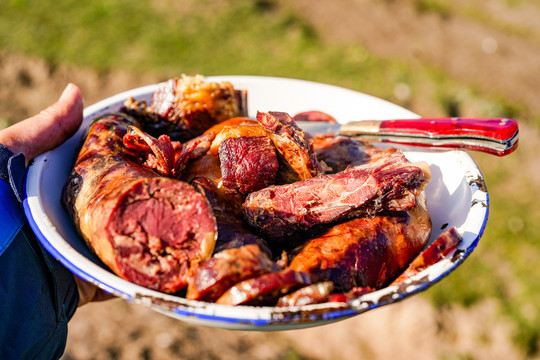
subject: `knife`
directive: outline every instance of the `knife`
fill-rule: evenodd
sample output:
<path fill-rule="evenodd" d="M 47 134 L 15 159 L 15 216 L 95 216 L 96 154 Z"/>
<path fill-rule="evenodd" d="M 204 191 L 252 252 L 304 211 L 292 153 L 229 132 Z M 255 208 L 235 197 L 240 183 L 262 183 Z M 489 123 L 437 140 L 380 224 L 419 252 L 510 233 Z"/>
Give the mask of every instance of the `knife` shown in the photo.
<path fill-rule="evenodd" d="M 506 118 L 468 118 L 450 117 L 448 118 L 426 118 L 410 119 L 354 121 L 343 124 L 321 121 L 296 121 L 297 125 L 310 135 L 325 134 L 336 134 L 366 141 L 375 141 L 417 146 L 473 150 L 484 152 L 500 156 L 508 155 L 517 148 L 519 128 L 516 121 Z"/>

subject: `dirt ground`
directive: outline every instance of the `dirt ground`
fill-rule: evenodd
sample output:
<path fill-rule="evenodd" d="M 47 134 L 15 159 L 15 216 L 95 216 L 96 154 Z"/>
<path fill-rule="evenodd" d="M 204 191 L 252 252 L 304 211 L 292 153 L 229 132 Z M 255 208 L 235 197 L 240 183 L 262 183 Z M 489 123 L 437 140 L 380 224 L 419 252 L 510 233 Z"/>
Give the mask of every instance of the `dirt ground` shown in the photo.
<path fill-rule="evenodd" d="M 500 317 L 496 304 L 488 299 L 471 309 L 453 308 L 438 312 L 420 295 L 396 304 L 375 310 L 354 318 L 317 328 L 279 332 L 239 332 L 188 324 L 165 316 L 138 305 L 133 305 L 119 299 L 86 306 L 78 310 L 70 324 L 65 360 L 116 359 L 313 359 L 515 359 L 524 358 L 510 341 L 512 327 Z M 531 115 L 538 116 L 540 109 L 536 96 L 540 91 L 540 43 L 533 35 L 527 39 L 502 33 L 462 18 L 446 18 L 436 14 L 412 15 L 412 2 L 353 0 L 337 0 L 332 8 L 323 1 L 300 0 L 289 4 L 302 12 L 318 28 L 328 41 L 358 42 L 380 56 L 399 57 L 411 61 L 427 62 L 446 69 L 455 77 L 491 92 L 504 96 L 523 105 Z M 0 54 L 0 120 L 20 119 L 34 114 L 55 100 L 69 81 L 82 87 L 87 105 L 126 89 L 162 81 L 158 76 L 123 73 L 97 74 L 89 70 L 47 66 L 42 61 L 9 54 Z M 512 24 L 520 24 L 531 29 L 532 33 L 540 34 L 538 12 L 522 10 L 504 11 L 486 3 L 485 12 Z M 540 136 L 532 127 L 523 124 L 520 130 L 524 135 L 520 145 L 522 151 L 532 151 Z M 424 115 L 435 107 L 418 99 L 412 103 L 411 110 Z M 496 51 L 486 51 L 485 39 L 496 39 Z M 370 14 L 365 16 L 358 20 L 360 14 Z M 336 27 L 336 18 L 341 19 Z"/>

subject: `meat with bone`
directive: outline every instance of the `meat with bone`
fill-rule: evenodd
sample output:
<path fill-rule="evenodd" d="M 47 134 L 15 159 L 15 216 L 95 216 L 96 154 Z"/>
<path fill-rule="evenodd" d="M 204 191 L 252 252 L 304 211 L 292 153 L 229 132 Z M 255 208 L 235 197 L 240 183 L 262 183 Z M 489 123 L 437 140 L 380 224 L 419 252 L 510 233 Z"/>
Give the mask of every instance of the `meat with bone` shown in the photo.
<path fill-rule="evenodd" d="M 423 192 L 418 198 L 417 205 L 408 211 L 394 213 L 372 217 L 357 218 L 341 223 L 330 228 L 321 235 L 304 243 L 292 260 L 289 267 L 294 270 L 309 273 L 315 281 L 332 281 L 338 291 L 345 292 L 357 287 L 380 288 L 399 275 L 426 245 L 431 233 L 431 221 L 425 203 Z"/>
<path fill-rule="evenodd" d="M 138 127 L 138 123 L 127 115 L 116 114 L 97 119 L 91 126 L 63 190 L 62 199 L 77 228 L 90 247 L 106 265 L 119 276 L 142 286 L 161 291 L 174 292 L 185 287 L 187 283 L 188 272 L 193 265 L 208 258 L 214 249 L 216 234 L 216 222 L 208 201 L 190 185 L 178 180 L 158 176 L 155 172 L 139 163 L 137 157 L 123 145 L 123 138 L 130 126 Z"/>
<path fill-rule="evenodd" d="M 240 282 L 229 289 L 215 302 L 219 304 L 230 305 L 274 305 L 280 297 L 296 289 L 310 284 L 311 280 L 309 275 L 305 273 L 295 271 L 291 269 L 284 269 L 284 270 L 263 275 Z"/>
<path fill-rule="evenodd" d="M 281 268 L 274 262 L 256 245 L 246 245 L 241 247 L 224 250 L 214 255 L 199 266 L 192 277 L 190 277 L 186 296 L 189 299 L 213 302 L 219 298 L 230 288 L 239 282 L 265 274 L 281 270 Z"/>
<path fill-rule="evenodd" d="M 246 92 L 241 90 L 235 90 L 230 82 L 208 82 L 200 75 L 191 77 L 184 75 L 180 78 L 171 79 L 159 85 L 153 96 L 148 107 L 144 101 L 137 101 L 130 99 L 125 103 L 122 111 L 144 120 L 143 130 L 156 137 L 166 133 L 174 140 L 184 141 L 200 135 L 214 124 L 238 116 L 244 116 L 247 112 Z"/>
<path fill-rule="evenodd" d="M 257 120 L 261 127 L 264 128 L 277 149 L 280 168 L 278 172 L 278 183 L 285 184 L 313 177 L 324 173 L 321 165 L 317 159 L 305 134 L 296 124 L 289 114 L 282 112 L 257 112 Z"/>
<path fill-rule="evenodd" d="M 335 222 L 359 216 L 372 216 L 383 210 L 400 211 L 407 210 L 415 206 L 417 196 L 430 179 L 429 167 L 424 163 L 413 164 L 408 162 L 401 151 L 397 151 L 380 159 L 374 163 L 350 167 L 340 173 L 320 176 L 286 185 L 268 187 L 248 195 L 243 205 L 245 217 L 248 223 L 263 235 L 273 246 L 277 245 L 283 248 L 292 248 L 305 236 Z"/>
<path fill-rule="evenodd" d="M 274 146 L 268 137 L 263 136 L 246 137 L 245 136 L 228 138 L 221 142 L 219 150 L 220 167 L 224 186 L 232 191 L 237 191 L 244 194 L 259 190 L 275 183 L 276 175 L 278 168 L 278 162 Z"/>

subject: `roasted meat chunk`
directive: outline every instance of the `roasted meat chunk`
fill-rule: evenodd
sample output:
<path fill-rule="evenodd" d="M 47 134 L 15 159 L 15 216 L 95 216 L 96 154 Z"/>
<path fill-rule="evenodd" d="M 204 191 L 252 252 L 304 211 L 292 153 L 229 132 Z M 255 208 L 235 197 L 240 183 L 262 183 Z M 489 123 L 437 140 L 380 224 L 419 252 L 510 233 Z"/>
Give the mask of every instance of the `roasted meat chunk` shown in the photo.
<path fill-rule="evenodd" d="M 303 287 L 289 294 L 285 295 L 278 299 L 276 306 L 280 307 L 299 306 L 321 303 L 327 301 L 334 288 L 334 284 L 330 281 L 323 281 L 314 284 Z"/>
<path fill-rule="evenodd" d="M 218 124 L 208 129 L 206 133 L 214 133 L 215 136 L 209 149 L 209 154 L 216 156 L 218 155 L 220 145 L 223 140 L 230 138 L 243 137 L 266 136 L 265 130 L 259 126 L 255 120 L 246 118 L 233 118 Z"/>
<path fill-rule="evenodd" d="M 257 136 L 255 137 L 233 137 L 225 139 L 221 144 L 219 148 L 219 156 L 223 185 L 227 188 L 233 191 L 237 191 L 244 194 L 259 190 L 275 183 L 276 175 L 278 168 L 278 162 L 274 146 L 268 137 L 264 136 Z"/>
<path fill-rule="evenodd" d="M 291 269 L 284 269 L 282 271 L 266 274 L 240 282 L 235 285 L 225 292 L 215 303 L 227 305 L 275 305 L 280 297 L 300 287 L 308 285 L 312 282 L 309 275 L 305 273 L 295 271 Z"/>
<path fill-rule="evenodd" d="M 142 286 L 161 291 L 174 292 L 185 287 L 187 283 L 188 272 L 193 265 L 209 257 L 214 249 L 216 234 L 216 223 L 209 202 L 190 185 L 179 180 L 160 176 L 150 169 L 140 164 L 138 156 L 124 146 L 123 139 L 130 127 L 138 127 L 139 123 L 125 115 L 106 115 L 92 124 L 63 190 L 62 199 L 77 228 L 90 247 L 107 266 L 119 276 Z"/>
<path fill-rule="evenodd" d="M 241 281 L 259 276 L 268 273 L 280 271 L 282 269 L 274 262 L 256 245 L 248 245 L 240 247 L 224 250 L 214 255 L 199 266 L 194 275 L 190 278 L 186 296 L 189 299 L 213 302 L 219 298 L 230 288 Z"/>
<path fill-rule="evenodd" d="M 173 145 L 167 135 L 162 135 L 157 139 L 145 133 L 137 127 L 129 126 L 127 132 L 123 138 L 123 143 L 125 147 L 133 152 L 134 156 L 140 158 L 140 162 L 144 165 L 160 174 L 165 176 L 169 175 L 173 176 L 176 175 L 175 162 L 175 150 Z"/>
<path fill-rule="evenodd" d="M 278 173 L 278 183 L 285 184 L 317 176 L 323 173 L 321 165 L 317 159 L 305 134 L 296 124 L 289 114 L 282 112 L 257 112 L 257 120 L 260 125 L 265 131 L 274 144 L 278 152 L 279 163 L 280 167 Z"/>
<path fill-rule="evenodd" d="M 246 245 L 252 244 L 256 245 L 271 258 L 272 253 L 265 240 L 256 235 L 252 231 L 243 220 L 241 216 L 235 216 L 235 204 L 220 196 L 215 186 L 209 180 L 204 177 L 197 177 L 190 182 L 200 193 L 204 194 L 212 206 L 213 212 L 217 222 L 218 234 L 214 250 L 214 254 L 229 248 L 237 248 Z"/>
<path fill-rule="evenodd" d="M 411 262 L 407 268 L 398 278 L 393 281 L 391 285 L 401 284 L 413 276 L 424 270 L 428 267 L 436 263 L 456 249 L 462 239 L 455 227 L 453 227 L 439 235 L 435 241 L 424 250 Z"/>
<path fill-rule="evenodd" d="M 317 281 L 333 281 L 337 291 L 345 292 L 357 287 L 380 288 L 399 275 L 426 245 L 431 233 L 431 221 L 427 211 L 423 193 L 418 199 L 417 204 L 412 210 L 371 217 L 357 218 L 341 223 L 330 228 L 321 235 L 306 242 L 290 263 L 291 269 L 308 273 Z"/>
<path fill-rule="evenodd" d="M 290 248 L 297 245 L 299 240 L 313 232 L 333 223 L 359 216 L 372 216 L 383 210 L 399 211 L 408 210 L 416 205 L 416 197 L 430 179 L 429 167 L 425 163 L 413 164 L 408 162 L 402 152 L 398 150 L 374 163 L 350 167 L 340 173 L 320 176 L 286 185 L 273 186 L 251 193 L 247 196 L 243 206 L 246 221 L 274 245 L 278 245 L 283 248 Z"/>
<path fill-rule="evenodd" d="M 393 148 L 385 149 L 377 147 L 365 142 L 338 135 L 318 135 L 310 139 L 315 153 L 318 159 L 330 168 L 326 173 L 336 173 L 344 170 L 350 166 L 365 164 L 378 160 L 381 157 L 392 153 L 397 149 Z"/>
<path fill-rule="evenodd" d="M 247 113 L 246 102 L 246 92 L 241 90 L 235 90 L 230 82 L 207 82 L 204 77 L 199 75 L 191 77 L 183 75 L 182 77 L 171 79 L 159 85 L 153 96 L 148 107 L 145 103 L 129 99 L 124 105 L 123 111 L 142 120 L 143 130 L 156 137 L 166 133 L 174 140 L 186 141 L 201 134 L 215 124 L 237 116 L 242 116 Z"/>

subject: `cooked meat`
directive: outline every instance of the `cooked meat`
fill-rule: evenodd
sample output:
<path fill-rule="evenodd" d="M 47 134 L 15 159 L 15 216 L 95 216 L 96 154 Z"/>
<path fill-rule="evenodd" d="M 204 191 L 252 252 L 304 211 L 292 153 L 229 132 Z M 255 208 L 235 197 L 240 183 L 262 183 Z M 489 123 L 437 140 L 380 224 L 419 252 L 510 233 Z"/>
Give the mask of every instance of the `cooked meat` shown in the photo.
<path fill-rule="evenodd" d="M 332 292 L 334 288 L 334 284 L 330 281 L 324 281 L 309 285 L 304 287 L 297 290 L 278 299 L 276 306 L 280 307 L 299 306 L 321 303 L 327 301 L 329 296 Z"/>
<path fill-rule="evenodd" d="M 123 138 L 123 143 L 125 147 L 133 152 L 134 156 L 140 158 L 140 162 L 147 167 L 154 170 L 161 175 L 168 176 L 166 175 L 176 176 L 175 161 L 175 150 L 172 143 L 167 135 L 162 135 L 157 139 L 145 133 L 137 127 L 129 126 L 127 132 Z"/>
<path fill-rule="evenodd" d="M 371 217 L 356 218 L 332 227 L 320 236 L 306 242 L 290 263 L 290 268 L 294 270 L 309 273 L 314 280 L 320 281 L 331 280 L 338 291 L 348 291 L 356 287 L 365 287 L 380 288 L 400 274 L 425 246 L 431 234 L 431 221 L 425 205 L 424 195 L 418 197 L 418 203 L 412 210 Z"/>
<path fill-rule="evenodd" d="M 368 143 L 342 136 L 332 135 L 319 135 L 310 139 L 315 153 L 318 159 L 326 164 L 332 170 L 326 172 L 336 173 L 344 170 L 349 166 L 360 165 L 376 161 L 381 157 L 392 153 L 397 149 L 393 148 L 385 149 L 373 146 Z"/>
<path fill-rule="evenodd" d="M 209 151 L 211 155 L 217 156 L 221 142 L 228 138 L 247 137 L 266 136 L 265 130 L 261 127 L 258 124 L 255 120 L 244 118 L 234 118 L 213 126 L 206 132 L 212 132 L 216 134 L 211 144 Z"/>
<path fill-rule="evenodd" d="M 278 162 L 274 146 L 268 137 L 264 136 L 246 137 L 233 137 L 225 139 L 221 144 L 219 148 L 219 155 L 223 184 L 227 188 L 233 191 L 237 191 L 244 194 L 259 190 L 275 183 L 276 175 L 278 168 Z"/>
<path fill-rule="evenodd" d="M 254 120 L 250 120 L 246 118 L 234 118 L 215 125 L 209 129 L 201 137 L 207 136 L 212 139 L 207 152 L 203 155 L 188 161 L 182 179 L 189 182 L 198 177 L 203 177 L 212 184 L 216 197 L 223 203 L 227 203 L 228 211 L 232 211 L 233 216 L 243 215 L 242 204 L 246 196 L 239 192 L 231 192 L 227 187 L 223 186 L 223 182 L 222 171 L 219 156 L 219 149 L 221 142 L 229 138 L 257 136 L 265 135 L 264 131 Z"/>
<path fill-rule="evenodd" d="M 331 293 L 328 297 L 327 302 L 336 302 L 347 303 L 358 298 L 363 295 L 375 291 L 376 289 L 369 287 L 354 287 L 354 288 L 344 293 Z"/>
<path fill-rule="evenodd" d="M 206 82 L 203 76 L 196 76 L 192 77 L 184 75 L 180 78 L 171 79 L 159 85 L 153 95 L 149 107 L 143 102 L 139 102 L 129 99 L 124 105 L 123 111 L 142 120 L 143 130 L 156 137 L 163 134 L 167 134 L 174 140 L 186 141 L 201 134 L 215 124 L 237 116 L 243 116 L 247 113 L 246 102 L 246 92 L 234 89 L 230 82 Z"/>
<path fill-rule="evenodd" d="M 281 268 L 274 262 L 256 245 L 248 245 L 240 247 L 224 250 L 214 255 L 199 266 L 194 275 L 190 278 L 186 296 L 189 299 L 213 302 L 219 298 L 230 288 L 241 281 L 259 276 L 265 274 L 281 270 Z"/>
<path fill-rule="evenodd" d="M 182 181 L 158 176 L 155 172 L 139 163 L 137 157 L 123 145 L 123 138 L 130 126 L 138 126 L 137 122 L 124 115 L 108 115 L 94 122 L 82 147 L 62 193 L 63 201 L 77 228 L 90 247 L 110 269 L 123 278 L 148 288 L 167 292 L 174 292 L 185 287 L 189 270 L 195 264 L 209 257 L 214 249 L 216 233 L 216 222 L 208 201 L 190 185 Z"/>
<path fill-rule="evenodd" d="M 332 223 L 364 215 L 370 216 L 384 210 L 399 211 L 408 210 L 416 204 L 416 196 L 427 183 L 430 176 L 429 169 L 426 164 L 412 164 L 408 162 L 402 152 L 398 150 L 374 163 L 350 167 L 337 174 L 324 175 L 286 185 L 268 187 L 248 195 L 243 205 L 245 220 L 274 245 L 289 249 L 297 245 L 298 240 Z"/>
<path fill-rule="evenodd" d="M 255 244 L 264 252 L 271 257 L 272 253 L 265 240 L 260 237 L 255 235 L 240 216 L 235 215 L 234 203 L 229 202 L 227 198 L 220 197 L 217 189 L 209 180 L 203 177 L 196 177 L 191 183 L 200 193 L 204 194 L 210 203 L 217 221 L 218 235 L 213 253 L 216 253 L 231 248 L 236 248 L 250 244 Z"/>
<path fill-rule="evenodd" d="M 278 152 L 279 163 L 280 167 L 278 173 L 278 183 L 285 184 L 291 183 L 300 180 L 307 179 L 322 174 L 323 170 L 317 159 L 305 134 L 288 114 L 283 112 L 257 112 L 257 120 L 261 127 L 265 129 L 267 134 L 273 142 Z"/>
<path fill-rule="evenodd" d="M 427 249 L 426 249 L 419 254 L 410 264 L 407 268 L 396 280 L 392 282 L 392 285 L 403 283 L 406 280 L 422 271 L 428 267 L 436 263 L 443 258 L 456 249 L 461 241 L 461 236 L 454 227 L 442 233 Z"/>
<path fill-rule="evenodd" d="M 322 121 L 330 123 L 337 123 L 336 119 L 330 115 L 324 112 L 320 111 L 305 111 L 307 112 L 302 112 L 297 114 L 293 116 L 293 120 L 296 121 Z"/>
<path fill-rule="evenodd" d="M 330 301 L 348 301 L 362 294 L 387 285 L 395 279 L 402 282 L 455 249 L 457 236 L 450 231 L 419 256 L 431 234 L 431 222 L 425 206 L 424 188 L 431 176 L 427 163 L 409 163 L 401 150 L 377 148 L 362 142 L 339 136 L 319 136 L 309 139 L 294 120 L 337 122 L 330 115 L 316 110 L 300 113 L 293 118 L 284 112 L 258 112 L 256 120 L 247 118 L 246 91 L 236 91 L 229 82 L 205 82 L 204 77 L 182 77 L 159 84 L 148 106 L 144 101 L 126 100 L 121 113 L 104 115 L 92 124 L 62 194 L 62 200 L 77 228 L 90 247 L 111 270 L 124 279 L 148 288 L 171 293 L 186 289 L 186 298 L 229 305 L 299 306 Z"/>
<path fill-rule="evenodd" d="M 227 305 L 274 305 L 280 297 L 297 288 L 310 284 L 311 282 L 309 275 L 289 269 L 286 269 L 281 271 L 267 274 L 246 280 L 236 284 L 224 293 L 215 303 Z"/>

